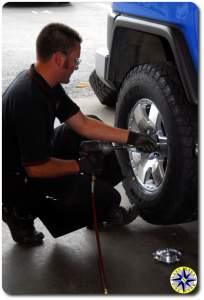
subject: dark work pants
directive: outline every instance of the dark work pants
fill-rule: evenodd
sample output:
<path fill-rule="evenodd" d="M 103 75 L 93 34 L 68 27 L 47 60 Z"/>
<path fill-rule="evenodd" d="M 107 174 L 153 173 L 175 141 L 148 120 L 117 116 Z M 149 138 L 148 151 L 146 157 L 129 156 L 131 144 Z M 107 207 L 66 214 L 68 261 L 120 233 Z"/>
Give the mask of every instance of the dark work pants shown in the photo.
<path fill-rule="evenodd" d="M 28 179 L 26 186 L 26 193 L 27 197 L 22 197 L 21 207 L 26 207 L 34 213 L 37 218 L 38 216 L 54 237 L 60 236 L 88 225 L 92 224 L 91 188 L 91 178 L 87 175 L 76 174 L 53 179 Z M 104 168 L 102 173 L 96 180 L 95 188 L 97 217 L 99 221 L 103 221 L 109 210 L 113 207 L 119 205 L 121 200 L 120 195 L 113 187 L 122 180 L 122 175 L 114 152 L 104 157 Z M 78 135 L 65 125 L 61 125 L 55 129 L 55 133 L 53 141 L 53 157 L 65 159 L 79 159 L 79 145 L 84 138 Z"/>

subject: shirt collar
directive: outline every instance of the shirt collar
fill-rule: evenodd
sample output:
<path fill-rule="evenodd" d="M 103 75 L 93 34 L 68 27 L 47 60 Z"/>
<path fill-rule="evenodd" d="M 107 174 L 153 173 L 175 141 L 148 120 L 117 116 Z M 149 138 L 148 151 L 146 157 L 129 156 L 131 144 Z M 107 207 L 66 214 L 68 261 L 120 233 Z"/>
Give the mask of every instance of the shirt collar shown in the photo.
<path fill-rule="evenodd" d="M 33 63 L 30 67 L 30 68 L 28 71 L 28 75 L 38 86 L 44 94 L 45 96 L 45 100 L 49 103 L 54 105 L 55 106 L 57 101 L 59 100 L 59 95 L 57 95 L 57 91 L 58 85 L 52 88 L 53 87 L 50 87 L 46 80 L 35 70 L 35 67 Z"/>
<path fill-rule="evenodd" d="M 33 63 L 30 67 L 29 72 L 30 77 L 39 83 L 39 84 L 42 89 L 48 91 L 46 92 L 51 92 L 52 89 L 47 82 L 35 69 L 35 67 Z"/>

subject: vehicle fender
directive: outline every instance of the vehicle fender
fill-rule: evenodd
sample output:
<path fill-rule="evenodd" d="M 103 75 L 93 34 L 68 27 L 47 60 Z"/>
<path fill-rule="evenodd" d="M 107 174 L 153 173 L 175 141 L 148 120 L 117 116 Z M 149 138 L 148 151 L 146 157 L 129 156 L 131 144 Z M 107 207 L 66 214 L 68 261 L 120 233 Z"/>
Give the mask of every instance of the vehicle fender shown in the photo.
<path fill-rule="evenodd" d="M 191 103 L 198 104 L 198 76 L 196 71 L 188 48 L 184 36 L 177 26 L 171 24 L 161 23 L 157 23 L 149 20 L 112 14 L 109 18 L 108 24 L 111 24 L 111 33 L 108 34 L 109 39 L 108 43 L 109 53 L 110 53 L 106 71 L 106 80 L 116 85 L 120 85 L 127 73 L 134 67 L 139 64 L 150 63 L 159 63 L 159 61 L 145 61 L 143 57 L 142 45 L 146 35 L 152 38 L 160 40 L 162 45 L 167 49 L 166 57 L 162 57 L 162 62 L 166 59 L 167 61 L 171 55 L 171 59 L 175 64 L 186 95 L 187 100 Z M 132 40 L 124 40 L 125 32 L 133 33 L 139 37 L 137 46 L 134 50 L 132 55 L 127 52 L 132 46 L 127 43 L 134 43 L 137 39 L 130 37 Z M 152 57 L 159 51 L 161 46 L 157 46 L 155 53 L 152 53 Z M 137 53 L 139 54 L 137 58 Z"/>

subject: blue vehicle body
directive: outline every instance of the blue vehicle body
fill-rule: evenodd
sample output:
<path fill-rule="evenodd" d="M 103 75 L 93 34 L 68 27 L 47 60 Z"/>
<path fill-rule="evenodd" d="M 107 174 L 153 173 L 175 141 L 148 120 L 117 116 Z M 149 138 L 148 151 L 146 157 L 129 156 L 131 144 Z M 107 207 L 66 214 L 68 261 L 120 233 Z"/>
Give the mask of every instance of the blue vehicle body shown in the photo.
<path fill-rule="evenodd" d="M 176 2 L 172 3 L 168 2 L 156 2 L 152 3 L 138 2 L 125 2 L 127 3 L 119 2 L 115 2 L 112 4 L 112 8 L 115 13 L 120 13 L 149 19 L 158 20 L 161 24 L 161 22 L 173 24 L 179 28 L 182 32 L 187 42 L 188 47 L 192 58 L 193 64 L 198 72 L 198 65 L 199 61 L 198 52 L 198 34 L 199 36 L 198 27 L 198 18 L 199 10 L 197 6 L 193 3 L 187 2 Z"/>

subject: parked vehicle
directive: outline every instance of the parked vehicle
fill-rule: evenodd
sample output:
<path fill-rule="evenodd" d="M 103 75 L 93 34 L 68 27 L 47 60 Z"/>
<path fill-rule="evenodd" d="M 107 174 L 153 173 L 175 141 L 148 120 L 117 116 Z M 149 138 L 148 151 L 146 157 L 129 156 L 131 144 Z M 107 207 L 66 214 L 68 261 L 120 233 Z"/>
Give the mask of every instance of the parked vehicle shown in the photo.
<path fill-rule="evenodd" d="M 154 224 L 171 224 L 185 222 L 193 220 L 197 217 L 198 195 L 198 160 L 197 156 L 198 148 L 198 74 L 199 67 L 198 56 L 198 23 L 199 12 L 197 6 L 191 2 L 129 3 L 116 2 L 112 4 L 112 11 L 108 16 L 107 39 L 107 48 L 98 50 L 96 54 L 96 68 L 90 76 L 90 83 L 101 103 L 110 106 L 116 105 L 115 120 L 115 126 L 144 133 L 150 130 L 155 133 L 159 142 L 163 143 L 162 149 L 149 155 L 131 150 L 116 153 L 126 179 L 123 184 L 130 201 L 137 204 L 142 218 L 147 221 Z"/>

